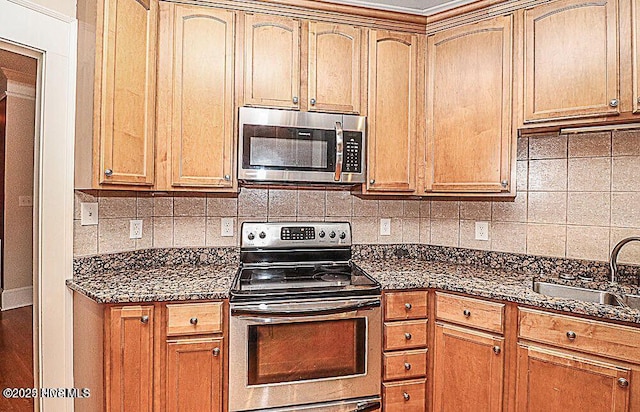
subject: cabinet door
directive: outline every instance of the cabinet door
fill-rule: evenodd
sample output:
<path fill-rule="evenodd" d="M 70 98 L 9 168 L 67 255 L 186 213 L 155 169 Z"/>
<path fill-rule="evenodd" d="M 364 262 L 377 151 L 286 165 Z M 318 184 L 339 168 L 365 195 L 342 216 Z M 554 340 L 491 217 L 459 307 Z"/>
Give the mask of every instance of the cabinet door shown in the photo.
<path fill-rule="evenodd" d="M 300 51 L 299 44 L 300 22 L 295 19 L 284 17 L 247 13 L 245 17 L 245 44 L 244 101 L 245 105 L 299 109 L 300 69 Z"/>
<path fill-rule="evenodd" d="M 134 411 L 143 412 L 152 410 L 153 396 L 153 306 L 127 306 L 125 307 L 112 307 L 108 316 L 108 325 L 105 337 L 106 342 L 105 365 L 106 387 L 107 396 L 106 405 L 106 411 Z"/>
<path fill-rule="evenodd" d="M 410 193 L 415 191 L 415 160 L 417 124 L 418 36 L 386 31 L 371 31 L 369 41 L 369 101 L 368 134 L 368 174 L 367 191 L 372 192 L 403 192 Z"/>
<path fill-rule="evenodd" d="M 361 71 L 362 29 L 353 26 L 314 22 L 310 22 L 309 26 L 308 85 L 308 107 L 310 111 L 315 111 L 349 113 L 360 113 L 361 89 Z"/>
<path fill-rule="evenodd" d="M 619 114 L 618 31 L 617 2 L 613 0 L 592 2 L 581 0 L 560 0 L 524 11 L 524 57 L 525 61 L 524 82 L 524 122 Z"/>
<path fill-rule="evenodd" d="M 444 192 L 500 192 L 508 189 L 511 167 L 512 129 L 512 16 L 503 16 L 494 19 L 441 32 L 428 38 L 427 110 L 426 181 L 425 191 Z"/>
<path fill-rule="evenodd" d="M 222 380 L 223 366 L 222 358 L 223 339 L 185 339 L 184 340 L 170 341 L 167 344 L 167 387 L 166 391 L 168 411 L 181 412 L 196 411 L 209 412 L 222 411 Z"/>
<path fill-rule="evenodd" d="M 504 358 L 504 338 L 467 329 L 436 323 L 435 338 L 434 393 L 434 411 L 477 412 L 483 411 L 492 412 L 502 410 L 503 396 Z"/>
<path fill-rule="evenodd" d="M 582 358 L 577 354 L 568 353 L 530 346 L 518 345 L 518 369 L 516 403 L 516 411 L 522 412 L 571 410 L 586 412 L 600 412 L 604 411 L 619 412 L 629 411 L 629 388 L 630 370 L 624 366 Z"/>
<path fill-rule="evenodd" d="M 172 186 L 233 187 L 234 102 L 233 98 L 234 84 L 234 32 L 235 12 L 208 8 L 176 5 L 175 11 L 173 37 L 174 59 L 171 152 Z"/>
<path fill-rule="evenodd" d="M 100 94 L 99 115 L 99 154 L 100 158 L 98 174 L 100 184 L 119 184 L 152 185 L 154 181 L 154 141 L 155 119 L 156 57 L 158 0 L 105 0 L 102 17 L 102 31 L 101 43 L 98 48 L 102 53 L 98 90 Z"/>

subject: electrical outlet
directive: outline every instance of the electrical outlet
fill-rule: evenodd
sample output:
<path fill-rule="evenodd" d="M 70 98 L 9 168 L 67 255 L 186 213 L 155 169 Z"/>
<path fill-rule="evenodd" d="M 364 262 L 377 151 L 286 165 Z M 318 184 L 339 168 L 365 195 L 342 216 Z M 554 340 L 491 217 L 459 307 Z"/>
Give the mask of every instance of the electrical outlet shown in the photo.
<path fill-rule="evenodd" d="M 141 239 L 142 237 L 143 225 L 143 221 L 141 220 L 130 220 L 130 239 Z"/>
<path fill-rule="evenodd" d="M 389 218 L 381 218 L 380 221 L 380 236 L 390 236 L 391 234 L 391 219 Z"/>
<path fill-rule="evenodd" d="M 475 238 L 476 240 L 487 241 L 489 240 L 489 222 L 485 221 L 479 221 L 475 222 Z"/>
<path fill-rule="evenodd" d="M 220 223 L 221 231 L 221 236 L 224 237 L 233 237 L 234 235 L 234 218 L 221 218 L 221 225 Z"/>
<path fill-rule="evenodd" d="M 81 226 L 90 225 L 98 225 L 98 203 L 81 203 Z"/>

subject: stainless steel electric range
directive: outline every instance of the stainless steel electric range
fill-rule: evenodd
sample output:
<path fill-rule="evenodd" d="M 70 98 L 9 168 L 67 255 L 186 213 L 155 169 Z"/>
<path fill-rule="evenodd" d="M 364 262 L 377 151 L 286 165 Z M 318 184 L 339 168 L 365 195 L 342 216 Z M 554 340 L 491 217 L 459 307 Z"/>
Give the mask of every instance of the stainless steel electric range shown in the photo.
<path fill-rule="evenodd" d="M 382 319 L 380 306 L 381 288 L 377 282 L 351 262 L 351 232 L 349 222 L 314 222 L 246 223 L 241 226 L 241 266 L 233 282 L 230 301 L 229 388 L 229 411 L 238 411 L 371 411 L 380 409 L 380 396 Z"/>

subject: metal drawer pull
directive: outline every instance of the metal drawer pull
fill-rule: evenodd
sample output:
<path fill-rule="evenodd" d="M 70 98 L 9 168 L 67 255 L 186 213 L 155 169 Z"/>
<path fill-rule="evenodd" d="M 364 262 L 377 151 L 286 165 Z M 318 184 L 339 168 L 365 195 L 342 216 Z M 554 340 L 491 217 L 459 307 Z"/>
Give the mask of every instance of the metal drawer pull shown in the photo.
<path fill-rule="evenodd" d="M 198 323 L 198 319 L 196 317 L 192 317 L 191 319 L 190 317 L 190 324 L 195 325 Z"/>
<path fill-rule="evenodd" d="M 405 362 L 404 365 L 405 370 L 407 370 L 407 371 L 411 369 L 411 364 L 407 362 Z"/>
<path fill-rule="evenodd" d="M 406 340 L 411 340 L 412 338 L 412 337 L 411 333 L 408 333 L 408 332 L 404 334 Z"/>
<path fill-rule="evenodd" d="M 409 401 L 410 400 L 410 396 L 407 392 L 403 392 L 403 397 L 405 401 Z"/>
<path fill-rule="evenodd" d="M 219 356 L 220 352 L 220 348 L 216 347 L 217 348 L 214 348 L 212 352 L 213 354 L 213 356 Z"/>
<path fill-rule="evenodd" d="M 493 347 L 493 351 L 496 355 L 500 354 L 501 350 L 500 346 L 495 346 Z"/>
<path fill-rule="evenodd" d="M 567 338 L 570 340 L 575 340 L 577 336 L 575 332 L 571 331 L 567 331 L 566 334 Z"/>
<path fill-rule="evenodd" d="M 629 381 L 627 379 L 623 378 L 619 378 L 617 382 L 620 387 L 625 388 L 629 386 Z"/>
<path fill-rule="evenodd" d="M 469 310 L 465 309 L 464 311 L 463 309 L 463 315 L 467 318 L 469 318 L 471 316 L 471 312 Z"/>
<path fill-rule="evenodd" d="M 149 322 L 149 316 L 147 315 L 141 316 L 141 320 L 140 318 L 141 323 L 146 324 Z"/>
<path fill-rule="evenodd" d="M 408 311 L 412 309 L 412 304 L 410 303 L 405 303 L 405 305 L 404 305 L 406 310 Z"/>

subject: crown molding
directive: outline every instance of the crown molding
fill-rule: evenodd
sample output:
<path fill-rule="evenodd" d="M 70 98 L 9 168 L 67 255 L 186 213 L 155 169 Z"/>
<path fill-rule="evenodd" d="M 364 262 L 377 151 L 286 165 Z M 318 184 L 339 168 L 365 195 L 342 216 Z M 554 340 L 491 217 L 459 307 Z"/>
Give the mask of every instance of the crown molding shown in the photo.
<path fill-rule="evenodd" d="M 383 4 L 379 2 L 359 0 L 331 0 L 331 2 L 360 7 L 403 13 L 424 16 L 430 16 L 441 12 L 446 11 L 475 2 L 476 0 L 454 0 L 426 8 L 415 8 Z"/>

